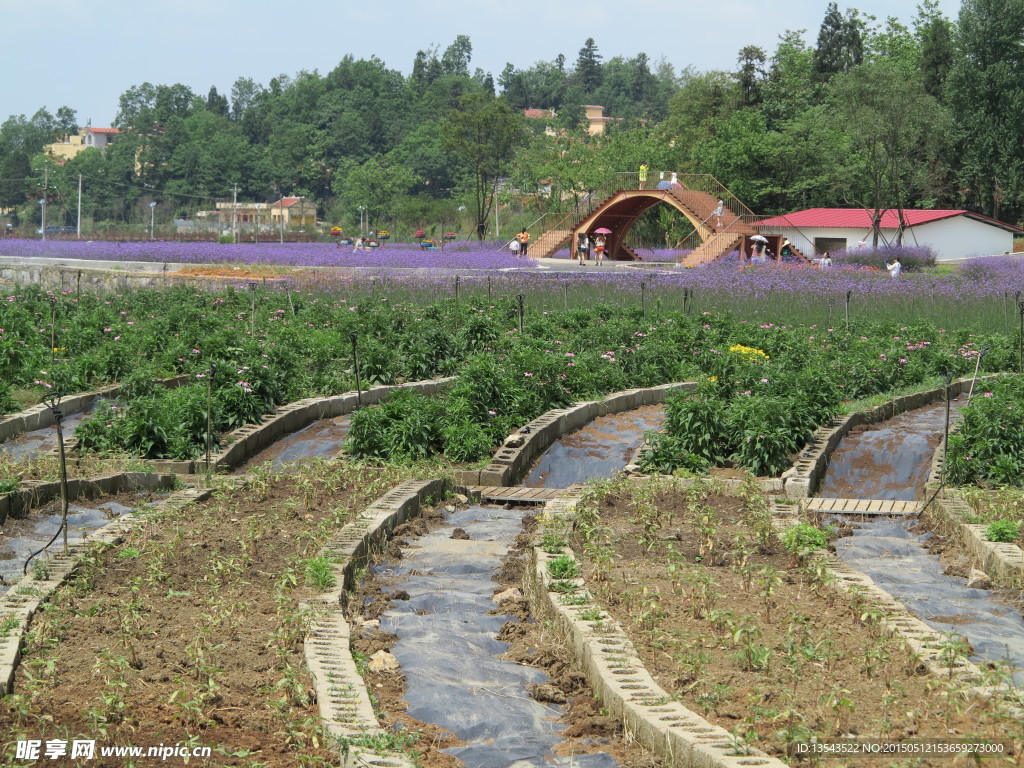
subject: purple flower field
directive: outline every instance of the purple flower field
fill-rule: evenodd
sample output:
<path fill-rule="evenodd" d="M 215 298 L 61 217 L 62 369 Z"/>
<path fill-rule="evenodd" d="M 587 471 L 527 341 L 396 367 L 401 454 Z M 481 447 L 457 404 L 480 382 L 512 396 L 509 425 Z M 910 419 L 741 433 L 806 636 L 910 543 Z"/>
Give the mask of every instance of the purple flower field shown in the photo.
<path fill-rule="evenodd" d="M 288 267 L 360 267 L 476 270 L 489 269 L 528 268 L 535 266 L 531 260 L 519 258 L 499 244 L 460 242 L 446 244 L 443 249 L 424 250 L 417 244 L 393 244 L 367 251 L 357 251 L 351 246 L 340 246 L 334 243 L 298 243 L 222 244 L 207 242 L 134 241 L 128 242 L 94 241 L 48 241 L 25 239 L 14 239 L 0 243 L 0 256 L 37 257 L 90 260 L 129 261 L 199 265 L 225 264 L 268 265 Z"/>

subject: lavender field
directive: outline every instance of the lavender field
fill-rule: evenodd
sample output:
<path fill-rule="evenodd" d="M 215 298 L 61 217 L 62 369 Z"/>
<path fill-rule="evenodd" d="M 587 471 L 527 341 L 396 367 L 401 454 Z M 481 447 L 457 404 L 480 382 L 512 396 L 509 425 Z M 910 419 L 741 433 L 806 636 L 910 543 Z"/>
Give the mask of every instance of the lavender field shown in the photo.
<path fill-rule="evenodd" d="M 694 311 L 729 311 L 758 322 L 840 325 L 850 318 L 905 322 L 928 321 L 950 328 L 1016 328 L 1021 313 L 1017 303 L 1024 295 L 1024 259 L 1019 255 L 976 258 L 961 266 L 910 272 L 893 279 L 885 271 L 837 262 L 834 268 L 825 271 L 799 263 L 753 265 L 741 263 L 735 255 L 701 267 L 680 270 L 668 264 L 648 262 L 599 270 L 592 265 L 569 271 L 550 271 L 532 260 L 519 258 L 497 243 L 456 242 L 429 252 L 411 244 L 396 244 L 366 252 L 332 243 L 245 244 L 13 240 L 0 243 L 0 255 L 195 265 L 254 265 L 283 268 L 277 284 L 304 292 L 405 301 L 434 300 L 439 295 L 462 295 L 469 301 L 488 301 L 502 295 L 523 295 L 535 309 L 550 310 L 600 303 L 641 306 L 647 313 L 682 306 Z"/>
<path fill-rule="evenodd" d="M 322 268 L 327 267 L 450 269 L 471 270 L 533 267 L 533 260 L 519 258 L 500 244 L 459 242 L 445 244 L 442 248 L 426 250 L 417 244 L 390 244 L 372 250 L 356 251 L 351 245 L 343 246 L 333 243 L 291 243 L 223 244 L 207 242 L 135 241 L 85 241 L 13 239 L 0 242 L 0 255 L 6 256 L 198 265 L 232 264 Z"/>

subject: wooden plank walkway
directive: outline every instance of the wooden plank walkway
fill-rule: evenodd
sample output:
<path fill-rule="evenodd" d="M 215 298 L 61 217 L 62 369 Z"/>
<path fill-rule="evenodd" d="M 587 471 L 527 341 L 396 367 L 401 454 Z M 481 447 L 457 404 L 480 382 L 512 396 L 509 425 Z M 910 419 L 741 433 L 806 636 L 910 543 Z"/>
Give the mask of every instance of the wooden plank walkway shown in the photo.
<path fill-rule="evenodd" d="M 875 516 L 905 516 L 918 514 L 922 506 L 921 502 L 914 501 L 860 499 L 824 498 L 809 498 L 804 503 L 806 509 L 830 513 Z"/>
<path fill-rule="evenodd" d="M 467 486 L 466 489 L 469 496 L 479 496 L 481 501 L 485 500 L 503 502 L 509 502 L 542 503 L 548 500 L 565 497 L 569 492 L 565 489 L 513 487 Z"/>

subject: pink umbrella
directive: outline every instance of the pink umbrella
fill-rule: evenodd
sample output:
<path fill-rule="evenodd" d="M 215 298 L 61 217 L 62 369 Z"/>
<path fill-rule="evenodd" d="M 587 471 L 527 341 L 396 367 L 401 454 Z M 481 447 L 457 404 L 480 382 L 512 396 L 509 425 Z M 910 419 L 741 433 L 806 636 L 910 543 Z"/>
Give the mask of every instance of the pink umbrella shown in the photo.
<path fill-rule="evenodd" d="M 595 230 L 593 231 L 597 234 L 611 234 L 612 232 L 611 230 L 603 227 Z"/>

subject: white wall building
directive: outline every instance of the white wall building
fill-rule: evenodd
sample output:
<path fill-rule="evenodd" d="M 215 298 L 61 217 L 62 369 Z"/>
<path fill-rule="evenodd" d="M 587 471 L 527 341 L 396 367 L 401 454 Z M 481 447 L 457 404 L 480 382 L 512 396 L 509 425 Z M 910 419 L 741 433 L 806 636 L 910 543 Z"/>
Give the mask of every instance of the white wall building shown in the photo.
<path fill-rule="evenodd" d="M 972 256 L 995 255 L 1012 252 L 1014 236 L 1024 235 L 1024 230 L 982 215 L 963 210 L 903 210 L 905 225 L 903 240 L 905 246 L 927 246 L 932 249 L 938 262 L 961 260 Z M 872 244 L 871 209 L 815 208 L 767 219 L 758 223 L 757 227 L 762 234 L 787 237 L 799 251 L 809 257 L 855 247 L 860 243 Z M 879 245 L 895 244 L 898 226 L 897 210 L 889 209 L 882 214 Z"/>

